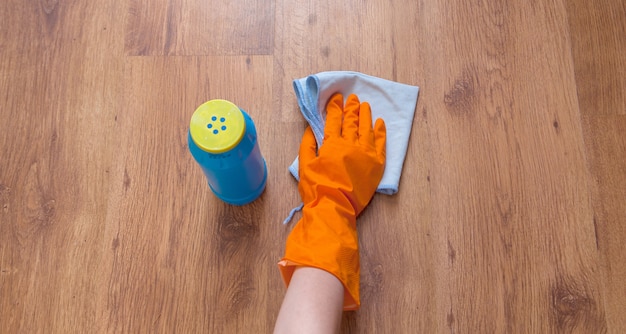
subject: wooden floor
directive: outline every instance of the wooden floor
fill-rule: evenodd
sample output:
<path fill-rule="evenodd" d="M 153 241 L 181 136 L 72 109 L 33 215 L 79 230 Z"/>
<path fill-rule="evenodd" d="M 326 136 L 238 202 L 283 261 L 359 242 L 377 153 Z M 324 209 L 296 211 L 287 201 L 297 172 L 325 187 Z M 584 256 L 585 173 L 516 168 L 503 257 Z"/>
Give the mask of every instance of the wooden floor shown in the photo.
<path fill-rule="evenodd" d="M 344 314 L 343 333 L 625 333 L 626 325 L 626 143 L 626 1 L 546 0 L 518 1 L 482 0 L 385 1 L 269 0 L 171 0 L 33 1 L 4 0 L 0 4 L 0 333 L 264 333 L 272 329 L 285 290 L 276 266 L 291 226 L 280 225 L 283 218 L 299 201 L 297 186 L 286 170 L 295 156 L 304 125 L 291 84 L 292 80 L 325 70 L 351 70 L 422 87 L 398 195 L 377 195 L 359 220 L 362 273 L 362 310 Z M 247 207 L 231 207 L 215 199 L 187 149 L 186 137 L 189 120 L 197 105 L 214 98 L 229 99 L 250 113 L 258 128 L 260 146 L 269 168 L 268 187 L 260 199 Z"/>

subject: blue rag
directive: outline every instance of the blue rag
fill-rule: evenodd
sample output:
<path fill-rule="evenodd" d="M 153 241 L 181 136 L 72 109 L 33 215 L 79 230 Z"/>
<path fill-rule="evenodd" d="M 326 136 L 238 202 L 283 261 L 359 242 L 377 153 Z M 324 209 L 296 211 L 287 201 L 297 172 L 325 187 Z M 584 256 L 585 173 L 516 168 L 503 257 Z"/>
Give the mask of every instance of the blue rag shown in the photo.
<path fill-rule="evenodd" d="M 356 94 L 361 102 L 367 102 L 371 105 L 373 123 L 378 118 L 382 118 L 385 122 L 387 131 L 386 152 L 386 164 L 384 173 L 376 192 L 391 195 L 397 193 L 401 173 L 406 154 L 414 114 L 419 91 L 419 87 L 399 83 L 356 72 L 344 71 L 330 71 L 308 76 L 293 81 L 293 85 L 302 114 L 312 129 L 319 148 L 323 144 L 325 117 L 325 108 L 328 100 L 334 93 L 342 93 L 345 99 L 351 94 Z M 289 170 L 298 181 L 298 157 L 290 166 Z"/>

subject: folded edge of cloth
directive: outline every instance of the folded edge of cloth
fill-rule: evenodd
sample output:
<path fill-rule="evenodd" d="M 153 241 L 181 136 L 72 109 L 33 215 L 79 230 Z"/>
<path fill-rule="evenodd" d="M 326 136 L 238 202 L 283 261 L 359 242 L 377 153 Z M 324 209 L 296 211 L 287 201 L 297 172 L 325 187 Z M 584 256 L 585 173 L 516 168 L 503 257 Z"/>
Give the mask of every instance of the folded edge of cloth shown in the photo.
<path fill-rule="evenodd" d="M 305 119 L 311 127 L 319 147 L 323 144 L 326 102 L 334 93 L 342 93 L 345 99 L 351 94 L 356 94 L 361 102 L 367 102 L 371 105 L 373 123 L 377 118 L 381 118 L 385 121 L 387 132 L 386 155 L 386 165 L 384 173 L 376 192 L 389 195 L 397 194 L 401 174 L 406 153 L 419 91 L 419 87 L 391 81 L 357 72 L 347 71 L 329 71 L 307 76 L 293 81 L 293 85 L 300 109 Z M 288 171 L 299 181 L 298 168 L 298 157 L 290 166 Z"/>

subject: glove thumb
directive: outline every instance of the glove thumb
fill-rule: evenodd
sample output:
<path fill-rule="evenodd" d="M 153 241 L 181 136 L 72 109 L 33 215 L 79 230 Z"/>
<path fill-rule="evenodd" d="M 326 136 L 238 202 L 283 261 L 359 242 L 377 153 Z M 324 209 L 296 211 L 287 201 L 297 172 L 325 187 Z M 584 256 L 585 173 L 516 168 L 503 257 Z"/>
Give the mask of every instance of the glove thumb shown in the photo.
<path fill-rule="evenodd" d="M 308 126 L 305 131 L 303 135 L 299 151 L 299 163 L 301 166 L 307 164 L 316 157 L 317 145 L 315 137 L 310 126 Z"/>

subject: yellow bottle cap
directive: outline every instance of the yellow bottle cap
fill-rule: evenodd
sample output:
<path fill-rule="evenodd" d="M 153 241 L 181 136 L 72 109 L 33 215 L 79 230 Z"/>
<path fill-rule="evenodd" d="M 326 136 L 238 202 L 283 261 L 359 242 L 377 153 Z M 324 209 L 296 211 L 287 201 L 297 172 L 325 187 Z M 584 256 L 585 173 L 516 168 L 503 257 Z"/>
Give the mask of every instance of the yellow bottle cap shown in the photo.
<path fill-rule="evenodd" d="M 207 152 L 216 154 L 225 152 L 234 148 L 241 140 L 245 132 L 245 122 L 243 114 L 239 108 L 234 104 L 225 100 L 210 100 L 197 108 L 192 117 L 190 123 L 190 133 L 193 140 L 196 145 Z"/>

